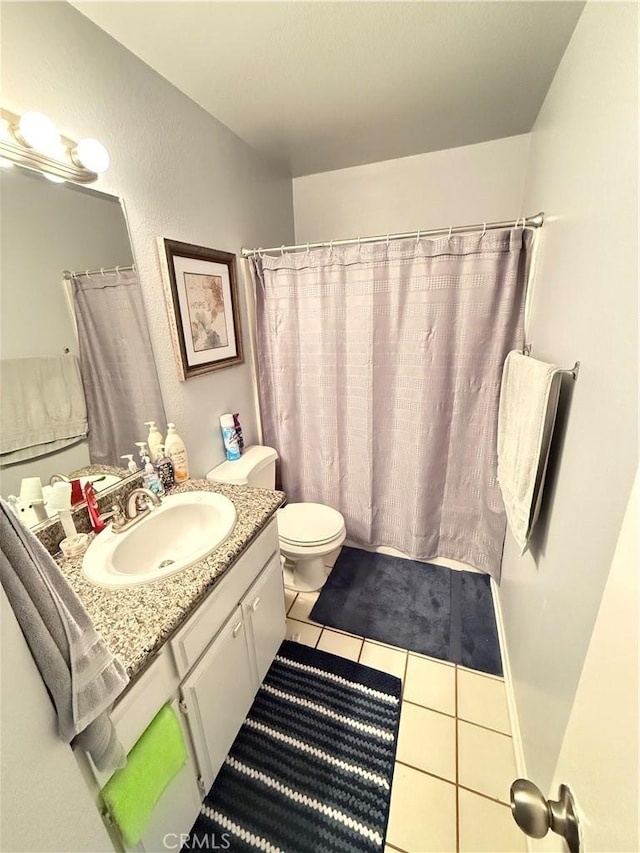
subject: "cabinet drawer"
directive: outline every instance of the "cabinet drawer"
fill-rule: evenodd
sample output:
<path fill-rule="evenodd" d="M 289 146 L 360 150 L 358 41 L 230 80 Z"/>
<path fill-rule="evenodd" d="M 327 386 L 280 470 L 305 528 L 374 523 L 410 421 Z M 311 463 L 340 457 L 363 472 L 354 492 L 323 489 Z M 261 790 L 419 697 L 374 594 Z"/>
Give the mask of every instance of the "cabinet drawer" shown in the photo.
<path fill-rule="evenodd" d="M 256 540 L 226 573 L 171 641 L 171 647 L 178 673 L 182 677 L 192 668 L 231 613 L 241 600 L 252 583 L 278 549 L 278 538 L 276 522 L 274 518 Z"/>

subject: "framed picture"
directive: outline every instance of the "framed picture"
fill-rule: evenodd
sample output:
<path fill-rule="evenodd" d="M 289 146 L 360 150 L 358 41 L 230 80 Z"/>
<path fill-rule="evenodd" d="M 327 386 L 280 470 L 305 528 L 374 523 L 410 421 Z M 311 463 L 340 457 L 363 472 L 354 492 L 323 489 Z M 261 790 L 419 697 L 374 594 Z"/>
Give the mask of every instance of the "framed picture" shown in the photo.
<path fill-rule="evenodd" d="M 181 381 L 243 362 L 242 343 L 236 277 L 236 258 L 234 254 L 161 238 L 157 238 L 163 272 L 166 301 L 178 374 Z"/>

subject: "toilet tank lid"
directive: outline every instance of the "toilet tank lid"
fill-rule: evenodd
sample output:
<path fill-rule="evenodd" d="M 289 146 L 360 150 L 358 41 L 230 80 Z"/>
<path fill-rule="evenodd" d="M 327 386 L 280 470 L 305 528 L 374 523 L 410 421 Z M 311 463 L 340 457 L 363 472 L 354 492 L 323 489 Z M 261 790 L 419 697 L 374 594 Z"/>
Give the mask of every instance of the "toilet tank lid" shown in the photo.
<path fill-rule="evenodd" d="M 250 476 L 272 463 L 278 458 L 277 452 L 272 448 L 265 446 L 255 445 L 246 447 L 242 455 L 238 460 L 226 461 L 215 467 L 206 475 L 206 479 L 213 482 L 222 482 L 239 485 L 246 485 Z"/>

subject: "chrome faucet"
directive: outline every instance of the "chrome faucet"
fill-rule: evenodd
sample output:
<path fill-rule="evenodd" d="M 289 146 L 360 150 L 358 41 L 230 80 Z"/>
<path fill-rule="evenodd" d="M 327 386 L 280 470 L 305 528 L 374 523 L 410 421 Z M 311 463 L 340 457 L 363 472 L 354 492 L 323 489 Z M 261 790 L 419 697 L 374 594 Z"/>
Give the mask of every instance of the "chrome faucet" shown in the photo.
<path fill-rule="evenodd" d="M 145 517 L 152 511 L 152 507 L 160 506 L 161 502 L 160 497 L 149 489 L 145 488 L 136 488 L 129 495 L 123 512 L 120 506 L 114 506 L 113 513 L 112 529 L 114 533 L 122 533 L 126 531 L 136 524 Z"/>
<path fill-rule="evenodd" d="M 50 478 L 49 485 L 52 486 L 57 482 L 70 482 L 69 478 L 62 474 L 54 474 Z"/>

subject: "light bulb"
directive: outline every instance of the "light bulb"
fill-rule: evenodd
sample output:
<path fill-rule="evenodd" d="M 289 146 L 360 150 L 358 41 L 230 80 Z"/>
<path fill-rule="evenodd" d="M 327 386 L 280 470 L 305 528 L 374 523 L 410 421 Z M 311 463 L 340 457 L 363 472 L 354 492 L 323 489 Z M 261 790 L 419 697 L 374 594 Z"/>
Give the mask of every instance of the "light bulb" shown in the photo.
<path fill-rule="evenodd" d="M 21 116 L 18 126 L 18 134 L 23 142 L 42 153 L 51 156 L 57 156 L 62 144 L 60 133 L 49 118 L 39 112 L 26 112 Z"/>
<path fill-rule="evenodd" d="M 9 168 L 13 167 L 14 164 L 9 160 L 5 158 L 0 158 L 0 168 Z"/>
<path fill-rule="evenodd" d="M 63 178 L 49 173 L 43 172 L 44 177 L 51 182 L 56 184 L 60 184 L 65 183 L 65 179 Z"/>
<path fill-rule="evenodd" d="M 91 138 L 85 138 L 78 142 L 72 153 L 72 159 L 77 163 L 92 172 L 99 174 L 103 173 L 109 168 L 110 162 L 109 154 L 106 149 L 98 140 Z"/>

